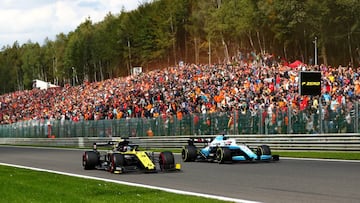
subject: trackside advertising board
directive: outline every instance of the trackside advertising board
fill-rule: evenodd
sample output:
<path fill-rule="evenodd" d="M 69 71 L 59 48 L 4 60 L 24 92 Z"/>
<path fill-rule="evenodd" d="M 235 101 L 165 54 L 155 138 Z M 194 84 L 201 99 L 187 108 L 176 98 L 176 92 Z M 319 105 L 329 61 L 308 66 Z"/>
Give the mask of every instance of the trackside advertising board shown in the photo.
<path fill-rule="evenodd" d="M 300 95 L 313 95 L 311 96 L 321 95 L 321 72 L 319 71 L 301 71 L 300 74 L 300 81 L 299 79 L 300 85 Z"/>

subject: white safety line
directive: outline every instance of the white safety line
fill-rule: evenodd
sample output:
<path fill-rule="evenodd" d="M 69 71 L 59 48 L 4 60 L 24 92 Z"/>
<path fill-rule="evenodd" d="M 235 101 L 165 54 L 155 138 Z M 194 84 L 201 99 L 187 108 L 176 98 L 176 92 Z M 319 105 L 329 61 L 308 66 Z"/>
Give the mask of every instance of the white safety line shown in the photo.
<path fill-rule="evenodd" d="M 284 159 L 284 160 L 288 159 L 289 160 L 303 160 L 314 161 L 318 161 L 335 162 L 347 162 L 352 163 L 352 162 L 356 163 L 360 163 L 360 160 L 352 160 L 346 159 L 348 160 L 338 159 L 332 159 L 320 158 L 322 159 L 318 158 L 300 158 L 284 157 L 280 157 L 280 160 Z"/>
<path fill-rule="evenodd" d="M 1 165 L 20 168 L 33 170 L 37 171 L 46 172 L 57 174 L 70 176 L 75 177 L 90 179 L 103 181 L 126 185 L 130 186 L 141 187 L 145 188 L 152 189 L 160 190 L 172 193 L 195 196 L 214 199 L 239 203 L 259 203 L 261 202 L 246 200 L 227 197 L 208 194 L 179 190 L 167 188 L 148 185 L 123 181 L 114 180 L 102 178 L 83 175 L 63 172 L 45 169 L 30 167 L 18 165 L 13 164 L 3 163 L 0 162 L 0 166 Z"/>

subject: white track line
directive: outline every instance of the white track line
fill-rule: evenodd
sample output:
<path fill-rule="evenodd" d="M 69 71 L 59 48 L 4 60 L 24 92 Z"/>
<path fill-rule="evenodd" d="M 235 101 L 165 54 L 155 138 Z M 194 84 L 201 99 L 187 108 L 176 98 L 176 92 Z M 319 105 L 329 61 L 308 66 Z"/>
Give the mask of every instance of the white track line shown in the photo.
<path fill-rule="evenodd" d="M 37 171 L 46 172 L 57 174 L 70 176 L 75 177 L 90 179 L 103 181 L 126 185 L 130 186 L 141 187 L 145 188 L 152 189 L 160 190 L 172 193 L 195 196 L 214 199 L 239 203 L 259 203 L 261 202 L 246 200 L 233 198 L 221 196 L 207 194 L 192 192 L 173 189 L 167 188 L 148 185 L 121 181 L 114 180 L 102 178 L 88 176 L 57 171 L 38 168 L 24 166 L 11 164 L 3 163 L 0 162 L 0 166 L 1 165 L 20 168 L 33 170 Z"/>
<path fill-rule="evenodd" d="M 335 162 L 347 162 L 352 163 L 350 162 L 356 163 L 360 163 L 360 160 L 349 160 L 335 159 L 315 158 L 300 158 L 284 157 L 280 157 L 280 160 L 284 159 L 284 160 L 288 159 L 289 160 L 301 160 L 318 161 Z"/>

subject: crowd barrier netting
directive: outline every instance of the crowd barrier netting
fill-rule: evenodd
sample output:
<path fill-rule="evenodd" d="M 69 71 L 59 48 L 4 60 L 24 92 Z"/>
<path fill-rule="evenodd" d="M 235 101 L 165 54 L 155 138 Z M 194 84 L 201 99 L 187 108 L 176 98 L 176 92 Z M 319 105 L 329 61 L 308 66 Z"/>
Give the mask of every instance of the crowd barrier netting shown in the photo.
<path fill-rule="evenodd" d="M 359 105 L 356 104 L 351 111 L 347 111 L 339 110 L 335 112 L 330 111 L 327 115 L 323 112 L 306 110 L 297 112 L 291 110 L 290 108 L 286 111 L 275 111 L 271 112 L 263 111 L 252 112 L 249 110 L 245 111 L 219 112 L 208 114 L 193 114 L 183 115 L 181 119 L 176 116 L 161 116 L 154 118 L 127 118 L 108 120 L 81 120 L 77 122 L 69 120 L 36 120 L 26 121 L 0 126 L 0 137 L 36 138 L 49 137 L 57 137 L 61 138 L 74 137 L 132 137 L 155 136 L 202 135 L 233 134 L 255 134 L 259 135 L 268 134 L 314 134 L 337 133 L 359 133 Z"/>

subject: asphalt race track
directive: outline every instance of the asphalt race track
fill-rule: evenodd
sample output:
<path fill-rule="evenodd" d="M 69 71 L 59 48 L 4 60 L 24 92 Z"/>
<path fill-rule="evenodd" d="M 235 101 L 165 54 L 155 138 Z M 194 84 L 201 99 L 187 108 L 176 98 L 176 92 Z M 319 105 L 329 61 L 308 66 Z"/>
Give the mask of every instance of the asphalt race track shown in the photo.
<path fill-rule="evenodd" d="M 135 173 L 125 174 L 111 174 L 105 171 L 92 170 L 88 171 L 83 170 L 81 163 L 83 150 L 77 150 L 0 146 L 0 163 L 6 163 L 71 173 L 143 184 L 174 189 L 222 196 L 253 201 L 274 203 L 289 202 L 327 202 L 341 203 L 350 202 L 360 202 L 360 162 L 326 161 L 310 160 L 288 159 L 282 159 L 278 162 L 266 163 L 244 163 L 228 164 L 206 163 L 194 162 L 196 163 L 183 163 L 178 155 L 174 158 L 182 165 L 182 171 L 177 173 L 166 173 L 144 174 Z"/>

